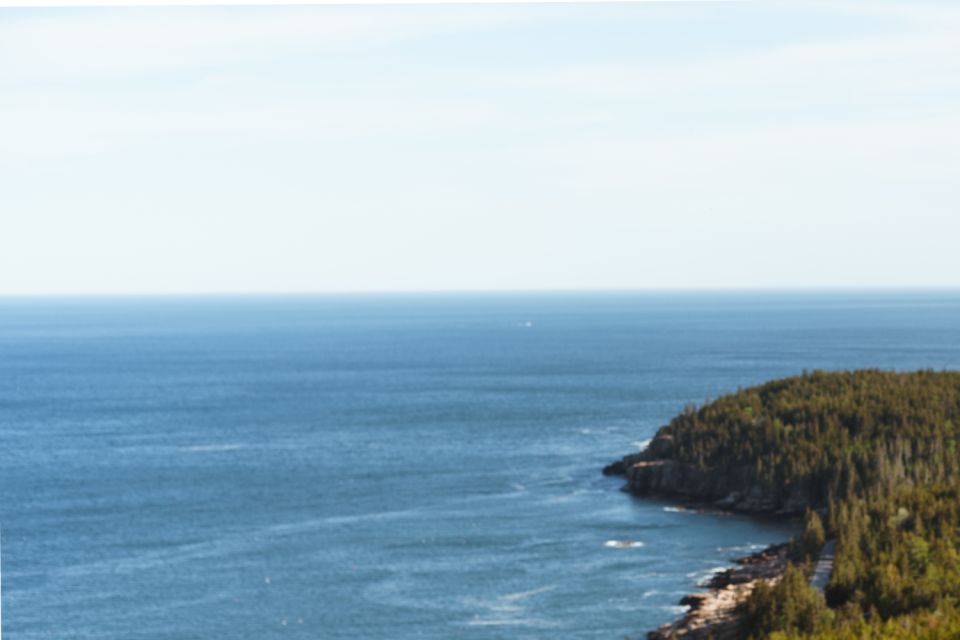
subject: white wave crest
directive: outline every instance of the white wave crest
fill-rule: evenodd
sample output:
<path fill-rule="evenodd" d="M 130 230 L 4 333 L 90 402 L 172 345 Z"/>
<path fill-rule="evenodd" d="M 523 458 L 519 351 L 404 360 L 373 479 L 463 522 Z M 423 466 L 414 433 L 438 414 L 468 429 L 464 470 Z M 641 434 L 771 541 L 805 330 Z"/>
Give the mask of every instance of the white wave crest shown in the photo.
<path fill-rule="evenodd" d="M 246 445 L 237 443 L 231 443 L 227 444 L 212 444 L 196 445 L 180 447 L 181 451 L 194 453 L 197 452 L 222 452 L 238 450 L 246 448 Z"/>
<path fill-rule="evenodd" d="M 705 570 L 692 572 L 686 574 L 687 577 L 693 579 L 698 586 L 703 586 L 716 574 L 729 568 L 726 566 L 720 565 Z"/>
<path fill-rule="evenodd" d="M 644 546 L 644 542 L 629 540 L 608 540 L 604 542 L 604 546 L 614 548 L 639 548 Z"/>
<path fill-rule="evenodd" d="M 472 600 L 472 603 L 485 610 L 484 615 L 478 614 L 465 623 L 469 626 L 508 626 L 547 627 L 554 626 L 554 622 L 525 615 L 527 607 L 525 601 L 530 598 L 556 589 L 557 585 L 547 585 L 533 589 L 501 595 L 492 600 Z"/>

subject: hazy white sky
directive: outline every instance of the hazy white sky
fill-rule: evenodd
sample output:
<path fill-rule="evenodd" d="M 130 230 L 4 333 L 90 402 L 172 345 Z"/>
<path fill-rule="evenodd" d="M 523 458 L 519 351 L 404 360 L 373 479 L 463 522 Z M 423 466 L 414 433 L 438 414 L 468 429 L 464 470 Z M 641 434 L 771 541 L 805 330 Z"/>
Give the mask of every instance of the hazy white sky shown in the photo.
<path fill-rule="evenodd" d="M 960 3 L 763 3 L 202 8 L 0 9 L 0 293 L 308 291 L 960 285 Z"/>

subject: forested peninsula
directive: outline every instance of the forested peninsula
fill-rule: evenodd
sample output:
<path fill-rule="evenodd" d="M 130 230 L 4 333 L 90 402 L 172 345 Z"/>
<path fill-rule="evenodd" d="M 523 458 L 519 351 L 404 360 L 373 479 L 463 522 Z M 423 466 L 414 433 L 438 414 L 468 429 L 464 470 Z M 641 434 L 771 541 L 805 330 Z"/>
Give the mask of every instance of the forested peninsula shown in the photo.
<path fill-rule="evenodd" d="M 697 407 L 690 406 L 658 431 L 646 451 L 627 456 L 603 469 L 606 474 L 623 474 L 627 480 L 626 489 L 635 495 L 669 497 L 683 502 L 747 513 L 804 517 L 805 529 L 787 545 L 740 561 L 744 568 L 732 570 L 714 586 L 713 595 L 735 601 L 714 617 L 690 614 L 686 620 L 650 633 L 651 637 L 716 637 L 799 639 L 920 638 L 960 638 L 960 429 L 960 372 L 859 370 L 807 373 L 742 390 Z M 833 563 L 816 563 L 829 552 Z M 748 570 L 756 563 L 763 571 Z"/>

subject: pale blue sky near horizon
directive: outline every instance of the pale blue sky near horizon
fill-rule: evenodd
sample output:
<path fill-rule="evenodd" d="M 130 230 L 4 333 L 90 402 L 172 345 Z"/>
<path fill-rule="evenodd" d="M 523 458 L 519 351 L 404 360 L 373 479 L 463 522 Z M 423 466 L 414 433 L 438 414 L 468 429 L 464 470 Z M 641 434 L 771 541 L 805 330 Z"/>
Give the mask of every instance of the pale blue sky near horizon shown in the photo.
<path fill-rule="evenodd" d="M 0 9 L 0 222 L 0 294 L 419 291 L 845 287 L 957 287 L 960 279 L 960 3 L 677 2 L 616 4 Z"/>

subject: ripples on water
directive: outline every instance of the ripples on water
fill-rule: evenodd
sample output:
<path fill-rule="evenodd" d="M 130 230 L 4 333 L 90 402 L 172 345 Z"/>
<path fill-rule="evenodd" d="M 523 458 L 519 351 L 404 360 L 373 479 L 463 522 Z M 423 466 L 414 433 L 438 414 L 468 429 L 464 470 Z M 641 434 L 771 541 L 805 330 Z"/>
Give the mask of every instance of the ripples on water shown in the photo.
<path fill-rule="evenodd" d="M 0 407 L 5 631 L 18 639 L 83 638 L 611 638 L 640 634 L 678 614 L 677 599 L 730 559 L 789 536 L 789 526 L 685 511 L 667 503 L 632 499 L 617 490 L 621 482 L 599 475 L 601 465 L 639 447 L 684 404 L 809 367 L 958 367 L 960 300 L 956 294 L 839 294 L 330 297 L 0 301 Z"/>

